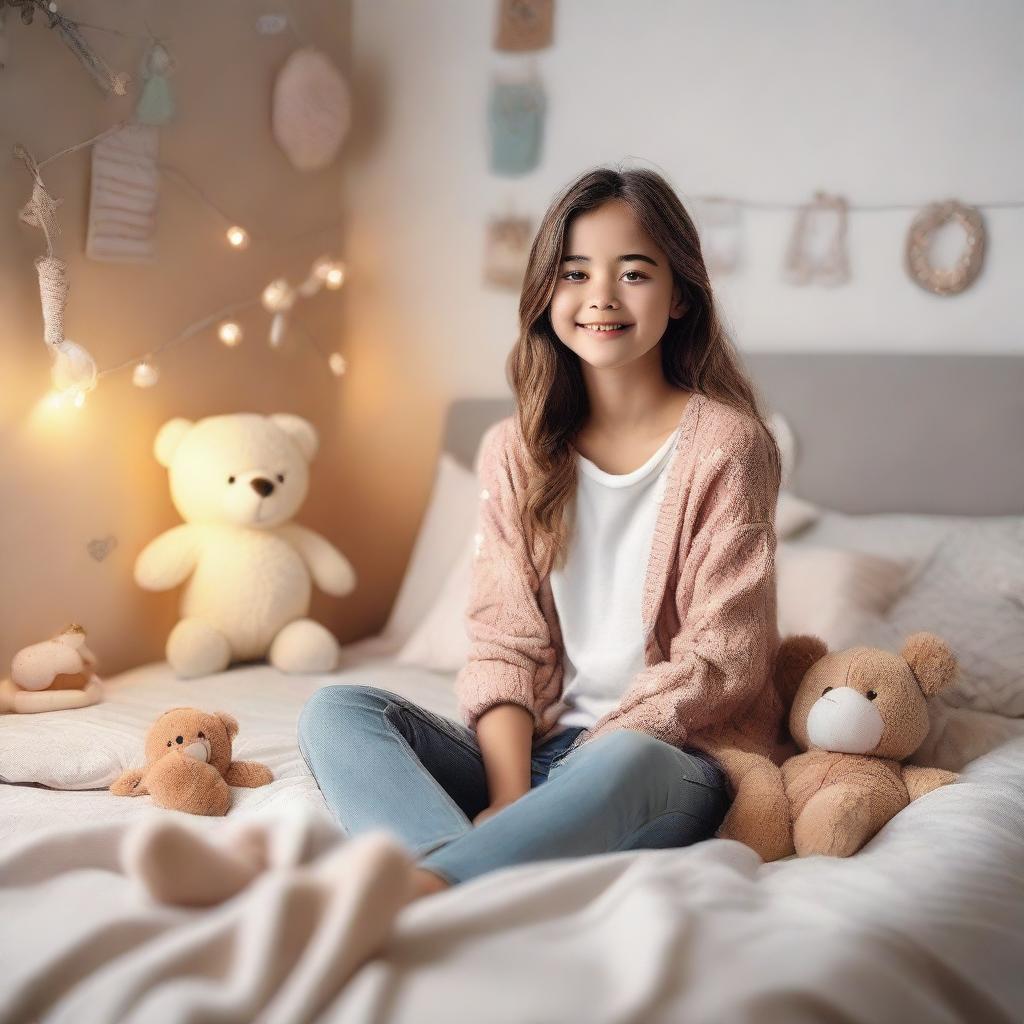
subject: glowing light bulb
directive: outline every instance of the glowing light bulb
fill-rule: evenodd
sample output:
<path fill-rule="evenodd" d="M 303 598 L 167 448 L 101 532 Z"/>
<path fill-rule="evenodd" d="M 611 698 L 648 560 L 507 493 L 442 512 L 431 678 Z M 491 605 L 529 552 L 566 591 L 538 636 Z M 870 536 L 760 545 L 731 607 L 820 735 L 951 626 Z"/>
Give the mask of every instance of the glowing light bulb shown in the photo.
<path fill-rule="evenodd" d="M 295 293 L 284 278 L 279 278 L 267 285 L 262 294 L 262 304 L 267 311 L 272 313 L 287 312 L 295 302 Z"/>
<path fill-rule="evenodd" d="M 148 388 L 153 386 L 159 381 L 159 373 L 156 367 L 147 361 L 143 360 L 136 365 L 133 371 L 132 381 L 135 386 L 141 388 Z"/>
<path fill-rule="evenodd" d="M 237 250 L 242 250 L 248 247 L 250 240 L 249 234 L 242 226 L 234 225 L 227 229 L 226 236 L 228 243 Z"/>
<path fill-rule="evenodd" d="M 340 289 L 344 281 L 344 268 L 340 265 L 334 265 L 327 273 L 325 280 L 325 285 L 330 289 L 335 290 Z"/>
<path fill-rule="evenodd" d="M 243 340 L 244 334 L 241 326 L 237 321 L 231 320 L 225 320 L 218 326 L 218 336 L 221 342 L 229 347 L 235 347 Z"/>
<path fill-rule="evenodd" d="M 95 388 L 97 377 L 97 367 L 91 355 L 81 346 L 73 342 L 64 340 L 54 347 L 54 360 L 51 371 L 51 378 L 58 393 L 72 390 L 84 393 Z"/>
<path fill-rule="evenodd" d="M 347 363 L 344 357 L 339 353 L 335 352 L 330 355 L 328 361 L 329 367 L 331 371 L 335 376 L 339 377 L 343 375 L 347 368 Z"/>
<path fill-rule="evenodd" d="M 311 274 L 316 278 L 322 282 L 326 280 L 328 274 L 336 265 L 335 261 L 330 255 L 323 255 L 314 262 L 311 269 Z"/>

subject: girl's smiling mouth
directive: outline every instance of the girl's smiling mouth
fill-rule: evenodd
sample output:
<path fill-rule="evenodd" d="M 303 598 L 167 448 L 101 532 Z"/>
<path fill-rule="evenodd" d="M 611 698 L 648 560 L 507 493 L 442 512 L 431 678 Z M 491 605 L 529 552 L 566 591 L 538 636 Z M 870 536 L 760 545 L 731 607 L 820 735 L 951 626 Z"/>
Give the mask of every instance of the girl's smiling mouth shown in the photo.
<path fill-rule="evenodd" d="M 619 336 L 634 325 L 627 323 L 601 322 L 594 322 L 592 323 L 578 323 L 577 327 L 586 330 L 591 333 L 609 336 Z"/>

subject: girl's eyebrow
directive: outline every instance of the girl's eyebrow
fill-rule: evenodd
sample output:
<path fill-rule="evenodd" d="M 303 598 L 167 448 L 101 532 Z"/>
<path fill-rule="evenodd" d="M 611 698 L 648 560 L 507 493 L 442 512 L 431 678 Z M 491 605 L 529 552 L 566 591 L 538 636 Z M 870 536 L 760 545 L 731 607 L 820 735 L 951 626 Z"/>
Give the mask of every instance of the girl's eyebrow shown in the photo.
<path fill-rule="evenodd" d="M 642 261 L 657 267 L 658 265 L 655 260 L 643 254 L 635 253 L 633 254 L 628 254 L 618 257 L 618 262 Z M 581 255 L 570 255 L 563 258 L 563 262 L 589 262 L 589 257 Z"/>

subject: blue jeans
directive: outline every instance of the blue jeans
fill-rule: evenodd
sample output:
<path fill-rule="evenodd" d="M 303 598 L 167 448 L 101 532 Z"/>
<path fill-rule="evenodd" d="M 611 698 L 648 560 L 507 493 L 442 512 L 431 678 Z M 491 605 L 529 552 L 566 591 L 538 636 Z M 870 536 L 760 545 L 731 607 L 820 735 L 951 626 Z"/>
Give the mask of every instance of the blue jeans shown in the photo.
<path fill-rule="evenodd" d="M 587 741 L 567 756 L 567 749 L 583 727 L 572 727 L 532 747 L 530 791 L 474 828 L 471 820 L 490 803 L 482 756 L 473 731 L 389 691 L 365 685 L 334 685 L 317 691 L 302 709 L 298 733 L 300 750 L 333 815 L 350 836 L 378 828 L 392 832 L 419 860 L 419 864 L 454 885 L 498 868 L 542 860 L 645 848 L 681 847 L 713 836 L 730 804 L 725 776 L 712 758 L 696 750 L 682 749 L 642 733 L 622 729 Z"/>

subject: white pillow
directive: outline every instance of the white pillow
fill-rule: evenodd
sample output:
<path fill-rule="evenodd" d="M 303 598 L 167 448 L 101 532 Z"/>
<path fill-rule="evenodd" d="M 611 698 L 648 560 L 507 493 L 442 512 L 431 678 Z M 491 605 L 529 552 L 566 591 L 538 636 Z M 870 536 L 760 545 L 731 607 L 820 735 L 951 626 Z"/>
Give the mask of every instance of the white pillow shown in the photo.
<path fill-rule="evenodd" d="M 857 636 L 876 622 L 892 601 L 917 563 L 912 560 L 895 561 L 859 552 L 825 548 L 798 547 L 780 544 L 776 559 L 778 591 L 778 620 L 781 634 L 810 633 L 819 636 L 834 650 L 857 642 Z M 469 598 L 473 559 L 471 539 L 465 546 L 439 592 L 433 608 L 396 656 L 397 662 L 441 672 L 457 672 L 468 660 L 469 644 L 465 621 Z"/>
<path fill-rule="evenodd" d="M 776 568 L 779 630 L 781 637 L 798 633 L 817 635 L 834 650 L 857 644 L 865 633 L 876 624 L 907 582 L 918 563 L 911 559 L 893 560 L 859 551 L 825 547 L 798 546 L 780 542 L 776 554 Z"/>
<path fill-rule="evenodd" d="M 460 464 L 447 452 L 442 452 L 439 459 L 431 495 L 397 596 L 382 634 L 399 644 L 406 642 L 434 606 L 447 575 L 473 531 L 477 512 L 477 479 L 473 472 Z"/>
<path fill-rule="evenodd" d="M 785 490 L 780 490 L 777 503 L 775 528 L 777 536 L 780 540 L 789 538 L 820 518 L 821 514 L 819 507 Z"/>
<path fill-rule="evenodd" d="M 473 561 L 472 553 L 474 547 L 471 536 L 464 545 L 441 588 L 430 611 L 397 654 L 396 661 L 400 664 L 425 668 L 437 672 L 458 672 L 468 660 L 470 646 L 465 617 L 469 601 Z"/>

